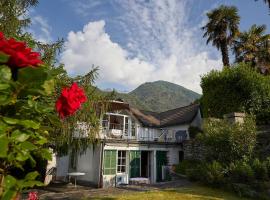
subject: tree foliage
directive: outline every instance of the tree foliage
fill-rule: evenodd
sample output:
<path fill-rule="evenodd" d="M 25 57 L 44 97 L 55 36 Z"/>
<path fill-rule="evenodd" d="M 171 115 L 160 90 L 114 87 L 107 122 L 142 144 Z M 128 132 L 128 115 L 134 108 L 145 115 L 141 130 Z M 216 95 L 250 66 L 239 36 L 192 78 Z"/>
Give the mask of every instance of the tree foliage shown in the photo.
<path fill-rule="evenodd" d="M 221 6 L 215 9 L 214 9 L 207 13 L 208 20 L 207 24 L 201 29 L 205 31 L 203 37 L 207 37 L 207 44 L 211 42 L 212 42 L 212 45 L 221 50 L 222 56 L 223 65 L 226 66 L 230 66 L 229 57 L 229 53 L 228 48 L 239 33 L 239 28 L 238 28 L 240 20 L 240 16 L 238 15 L 238 11 L 236 7 L 232 6 L 227 6 L 221 5 Z"/>
<path fill-rule="evenodd" d="M 212 71 L 202 77 L 201 82 L 201 86 L 203 91 L 203 95 L 201 99 L 204 117 L 213 117 L 222 118 L 224 114 L 235 112 L 245 112 L 250 113 L 255 115 L 257 123 L 262 124 L 268 123 L 270 119 L 270 76 L 264 76 L 258 73 L 248 64 L 241 63 L 236 65 L 229 69 L 224 69 L 221 71 L 212 70 Z"/>
<path fill-rule="evenodd" d="M 29 26 L 31 22 L 30 18 L 27 16 L 27 12 L 32 6 L 36 6 L 38 4 L 38 0 L 0 0 L 0 30 L 5 33 L 6 37 L 14 37 L 16 38 L 23 35 L 23 29 Z"/>
<path fill-rule="evenodd" d="M 235 41 L 233 47 L 236 58 L 236 62 L 242 62 L 251 63 L 251 67 L 256 67 L 260 69 L 260 71 L 265 70 L 267 70 L 270 66 L 270 36 L 269 34 L 265 34 L 266 29 L 266 25 L 257 26 L 259 25 L 253 24 L 250 29 L 239 34 L 239 35 Z"/>

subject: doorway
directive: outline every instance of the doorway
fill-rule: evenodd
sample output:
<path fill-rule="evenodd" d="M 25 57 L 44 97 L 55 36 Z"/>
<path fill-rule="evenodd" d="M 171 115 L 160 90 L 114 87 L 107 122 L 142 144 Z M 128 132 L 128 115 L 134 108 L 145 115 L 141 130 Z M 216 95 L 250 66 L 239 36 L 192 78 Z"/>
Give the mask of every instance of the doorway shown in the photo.
<path fill-rule="evenodd" d="M 179 163 L 183 161 L 184 159 L 184 151 L 179 151 Z"/>
<path fill-rule="evenodd" d="M 149 178 L 150 176 L 150 155 L 149 157 L 150 152 L 148 151 L 141 151 L 141 177 Z"/>

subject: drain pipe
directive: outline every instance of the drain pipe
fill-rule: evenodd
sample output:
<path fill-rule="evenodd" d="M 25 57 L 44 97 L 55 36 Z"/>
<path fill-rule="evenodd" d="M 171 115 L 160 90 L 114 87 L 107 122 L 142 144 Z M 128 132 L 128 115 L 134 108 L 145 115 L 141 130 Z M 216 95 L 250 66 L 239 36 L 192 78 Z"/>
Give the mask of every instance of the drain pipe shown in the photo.
<path fill-rule="evenodd" d="M 98 186 L 99 188 L 103 188 L 103 157 L 104 145 L 104 141 L 102 141 L 101 144 L 100 159 L 99 175 L 99 181 Z"/>

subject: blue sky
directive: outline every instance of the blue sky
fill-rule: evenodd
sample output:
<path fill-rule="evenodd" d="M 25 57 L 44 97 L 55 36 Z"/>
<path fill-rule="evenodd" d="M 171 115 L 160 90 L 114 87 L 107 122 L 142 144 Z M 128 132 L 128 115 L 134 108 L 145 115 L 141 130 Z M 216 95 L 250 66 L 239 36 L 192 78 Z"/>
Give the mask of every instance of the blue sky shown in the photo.
<path fill-rule="evenodd" d="M 265 24 L 270 28 L 270 17 L 267 6 L 261 1 L 243 0 L 168 0 L 52 0 L 40 0 L 39 5 L 31 10 L 32 24 L 30 30 L 37 39 L 45 42 L 54 41 L 58 38 L 64 38 L 66 42 L 63 51 L 59 57 L 60 62 L 64 63 L 69 74 L 74 75 L 87 73 L 93 65 L 100 67 L 97 85 L 102 88 L 115 88 L 121 91 L 130 91 L 142 83 L 149 81 L 164 80 L 176 83 L 200 93 L 200 76 L 208 72 L 212 69 L 221 69 L 221 55 L 213 46 L 206 46 L 200 29 L 206 22 L 205 13 L 221 4 L 234 5 L 238 8 L 241 19 L 240 30 L 246 30 L 253 24 Z"/>

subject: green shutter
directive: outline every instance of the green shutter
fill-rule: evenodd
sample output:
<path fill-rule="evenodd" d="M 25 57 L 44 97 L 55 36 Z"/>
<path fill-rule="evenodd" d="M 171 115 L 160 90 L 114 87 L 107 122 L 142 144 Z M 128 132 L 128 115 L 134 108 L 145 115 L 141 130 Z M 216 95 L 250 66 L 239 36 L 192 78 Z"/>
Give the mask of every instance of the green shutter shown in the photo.
<path fill-rule="evenodd" d="M 104 175 L 111 175 L 116 174 L 116 150 L 105 150 L 104 153 Z"/>
<path fill-rule="evenodd" d="M 137 177 L 141 176 L 140 175 L 140 168 L 141 152 L 139 151 L 130 151 L 130 158 L 129 156 L 130 160 L 130 178 Z"/>
<path fill-rule="evenodd" d="M 156 165 L 157 171 L 156 169 L 157 173 L 157 182 L 162 181 L 162 166 L 167 164 L 167 152 L 165 151 L 157 151 L 156 154 Z"/>

